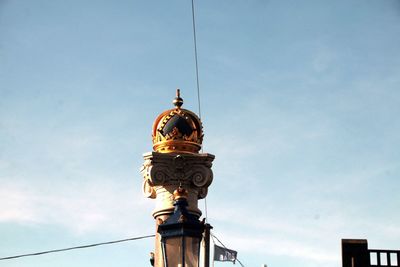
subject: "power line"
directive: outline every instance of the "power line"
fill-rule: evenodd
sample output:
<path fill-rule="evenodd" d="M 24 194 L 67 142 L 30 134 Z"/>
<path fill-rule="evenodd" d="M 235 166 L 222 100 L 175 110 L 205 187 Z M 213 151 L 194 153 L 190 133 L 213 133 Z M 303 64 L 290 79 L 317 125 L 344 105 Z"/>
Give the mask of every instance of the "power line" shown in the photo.
<path fill-rule="evenodd" d="M 199 77 L 198 62 L 197 43 L 196 31 L 195 14 L 195 7 L 194 0 L 191 0 L 192 14 L 193 37 L 194 45 L 195 65 L 196 75 L 197 92 L 198 106 L 198 110 L 200 121 L 202 118 L 201 111 L 201 107 L 200 88 Z M 207 197 L 204 198 L 205 210 L 205 216 L 206 222 L 208 222 L 208 218 L 207 201 Z M 202 146 L 201 151 L 203 154 L 203 148 Z"/>
<path fill-rule="evenodd" d="M 199 77 L 198 64 L 197 45 L 196 30 L 195 17 L 195 13 L 194 0 L 191 1 L 192 13 L 192 17 L 193 33 L 194 47 L 195 61 L 196 79 L 197 88 L 198 104 L 199 117 L 201 120 L 201 109 L 200 92 Z"/>
<path fill-rule="evenodd" d="M 213 240 L 214 244 L 215 244 L 214 238 L 226 249 L 228 249 L 214 234 L 210 232 L 210 234 Z M 236 259 L 242 267 L 244 267 L 244 266 L 241 261 L 237 258 Z"/>
<path fill-rule="evenodd" d="M 87 248 L 104 245 L 106 245 L 124 242 L 142 239 L 153 237 L 156 235 L 146 235 L 148 236 L 143 236 L 130 238 L 112 241 L 105 242 L 87 245 L 78 246 L 60 249 L 56 249 L 52 250 L 39 252 L 12 256 L 4 257 L 0 258 L 0 260 L 7 260 L 25 257 L 31 256 L 35 256 L 52 253 L 67 251 L 72 250 Z"/>

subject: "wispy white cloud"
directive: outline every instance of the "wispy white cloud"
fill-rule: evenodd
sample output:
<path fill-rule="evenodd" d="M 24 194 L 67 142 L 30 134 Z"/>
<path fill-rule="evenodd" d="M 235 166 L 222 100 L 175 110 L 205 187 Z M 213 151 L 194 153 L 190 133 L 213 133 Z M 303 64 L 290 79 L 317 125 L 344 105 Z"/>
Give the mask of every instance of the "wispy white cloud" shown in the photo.
<path fill-rule="evenodd" d="M 0 189 L 0 199 L 2 200 L 0 204 L 0 221 L 7 222 L 32 223 L 38 222 L 38 218 L 36 212 L 34 208 L 35 204 L 35 196 L 33 196 L 27 191 L 14 188 L 11 188 L 7 186 L 2 186 Z"/>
<path fill-rule="evenodd" d="M 152 232 L 154 227 L 147 227 L 146 222 L 152 222 L 151 213 L 152 204 L 139 194 L 134 194 L 132 188 L 124 188 L 115 184 L 110 183 L 106 184 L 94 184 L 85 183 L 78 186 L 71 186 L 61 191 L 52 191 L 50 186 L 43 189 L 31 184 L 16 185 L 4 184 L 0 190 L 0 195 L 2 200 L 0 204 L 0 222 L 6 222 L 27 225 L 50 225 L 62 227 L 76 234 L 85 234 L 93 232 L 99 232 L 120 233 L 133 232 L 134 229 L 144 232 Z M 138 214 L 148 214 L 148 216 L 134 216 Z"/>
<path fill-rule="evenodd" d="M 301 258 L 302 259 L 322 264 L 328 264 L 326 266 L 334 266 L 338 261 L 339 257 L 336 252 L 331 250 L 331 248 L 322 247 L 316 244 L 312 245 L 305 243 L 307 242 L 296 241 L 292 239 L 284 239 L 260 234 L 256 237 L 247 237 L 243 236 L 236 238 L 232 244 L 233 248 L 238 249 L 244 252 L 255 252 L 259 254 L 266 254 L 287 257 Z"/>

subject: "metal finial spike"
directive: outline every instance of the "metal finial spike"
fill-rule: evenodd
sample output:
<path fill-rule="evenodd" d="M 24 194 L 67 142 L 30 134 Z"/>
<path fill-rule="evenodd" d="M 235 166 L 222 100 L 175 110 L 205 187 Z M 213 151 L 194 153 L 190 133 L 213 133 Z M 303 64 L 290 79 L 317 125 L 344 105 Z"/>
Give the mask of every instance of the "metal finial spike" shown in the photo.
<path fill-rule="evenodd" d="M 180 89 L 177 89 L 176 93 L 176 97 L 173 101 L 173 104 L 178 108 L 180 108 L 183 104 L 183 100 L 180 96 Z"/>

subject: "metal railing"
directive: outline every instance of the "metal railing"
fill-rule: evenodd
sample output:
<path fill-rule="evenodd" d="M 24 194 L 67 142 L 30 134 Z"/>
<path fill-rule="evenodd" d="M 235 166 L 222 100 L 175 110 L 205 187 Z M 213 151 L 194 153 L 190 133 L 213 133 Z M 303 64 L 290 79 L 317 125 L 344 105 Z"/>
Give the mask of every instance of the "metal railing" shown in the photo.
<path fill-rule="evenodd" d="M 376 267 L 383 266 L 400 266 L 400 251 L 398 250 L 388 250 L 374 249 L 370 249 L 368 250 L 370 257 L 370 266 L 378 266 Z"/>

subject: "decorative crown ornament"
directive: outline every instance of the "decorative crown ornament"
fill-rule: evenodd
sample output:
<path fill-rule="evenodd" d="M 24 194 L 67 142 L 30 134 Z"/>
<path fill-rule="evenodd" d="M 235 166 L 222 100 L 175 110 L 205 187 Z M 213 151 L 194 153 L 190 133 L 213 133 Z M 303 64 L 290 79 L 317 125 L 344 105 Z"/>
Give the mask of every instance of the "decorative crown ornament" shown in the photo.
<path fill-rule="evenodd" d="M 202 123 L 198 116 L 194 113 L 188 110 L 180 108 L 183 104 L 183 100 L 180 96 L 180 90 L 177 89 L 176 97 L 173 101 L 175 108 L 163 112 L 154 121 L 152 130 L 153 150 L 162 153 L 198 153 L 201 148 L 203 138 Z"/>

